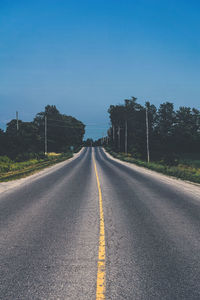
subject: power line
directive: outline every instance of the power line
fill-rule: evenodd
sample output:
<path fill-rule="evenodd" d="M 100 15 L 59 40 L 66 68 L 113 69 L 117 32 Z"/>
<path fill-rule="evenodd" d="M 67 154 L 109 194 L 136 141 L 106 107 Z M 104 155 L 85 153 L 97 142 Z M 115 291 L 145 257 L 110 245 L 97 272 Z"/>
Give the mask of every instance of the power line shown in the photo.
<path fill-rule="evenodd" d="M 83 125 L 88 126 L 95 126 L 93 127 L 98 126 L 99 126 L 99 125 L 105 128 L 109 127 L 105 125 L 105 126 L 102 124 L 92 123 L 86 124 L 81 122 Z M 48 118 L 48 121 L 60 122 L 64 123 L 68 123 L 70 122 L 66 120 L 62 120 L 52 119 Z"/>
<path fill-rule="evenodd" d="M 76 129 L 80 129 L 83 127 L 73 126 L 67 126 L 57 125 L 49 124 L 48 122 L 48 126 L 52 127 L 56 127 L 67 128 Z"/>

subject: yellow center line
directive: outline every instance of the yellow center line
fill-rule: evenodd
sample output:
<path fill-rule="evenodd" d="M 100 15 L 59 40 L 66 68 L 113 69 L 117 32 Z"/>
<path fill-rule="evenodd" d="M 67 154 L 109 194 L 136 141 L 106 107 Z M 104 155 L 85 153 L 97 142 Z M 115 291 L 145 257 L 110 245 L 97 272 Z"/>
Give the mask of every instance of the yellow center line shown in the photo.
<path fill-rule="evenodd" d="M 105 299 L 105 273 L 106 275 L 105 266 L 105 238 L 104 219 L 103 206 L 102 199 L 102 195 L 100 183 L 96 164 L 94 156 L 93 155 L 93 160 L 96 177 L 98 189 L 99 196 L 99 200 L 100 220 L 100 224 L 99 243 L 98 262 L 97 276 L 96 295 L 96 300 Z"/>

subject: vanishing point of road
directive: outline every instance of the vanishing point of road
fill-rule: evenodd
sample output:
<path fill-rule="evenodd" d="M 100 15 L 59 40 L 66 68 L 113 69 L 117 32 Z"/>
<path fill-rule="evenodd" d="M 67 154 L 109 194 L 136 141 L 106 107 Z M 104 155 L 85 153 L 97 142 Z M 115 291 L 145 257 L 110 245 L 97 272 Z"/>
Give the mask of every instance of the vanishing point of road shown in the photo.
<path fill-rule="evenodd" d="M 61 300 L 70 299 L 79 300 L 106 299 L 153 300 L 200 299 L 200 187 L 173 179 L 168 179 L 164 176 L 119 162 L 110 158 L 102 148 L 84 148 L 76 158 L 59 166 L 52 171 L 44 174 L 0 194 L 0 300 Z"/>

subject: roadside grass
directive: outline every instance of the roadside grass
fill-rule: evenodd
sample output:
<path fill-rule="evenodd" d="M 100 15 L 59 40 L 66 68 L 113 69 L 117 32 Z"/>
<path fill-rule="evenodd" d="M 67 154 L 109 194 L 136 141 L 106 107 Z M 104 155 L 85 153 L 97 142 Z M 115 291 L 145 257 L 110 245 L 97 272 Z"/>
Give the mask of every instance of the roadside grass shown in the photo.
<path fill-rule="evenodd" d="M 26 161 L 20 162 L 15 162 L 11 160 L 6 156 L 1 156 L 0 159 L 0 182 L 3 182 L 21 178 L 35 173 L 45 168 L 53 165 L 59 162 L 61 162 L 70 158 L 74 156 L 72 152 L 67 152 L 69 153 L 56 154 L 58 153 L 49 153 L 45 158 L 37 159 L 31 159 Z"/>
<path fill-rule="evenodd" d="M 185 159 L 181 160 L 179 164 L 175 166 L 170 166 L 165 164 L 161 164 L 157 162 L 148 162 L 150 163 L 137 159 L 133 158 L 130 154 L 126 155 L 125 153 L 117 153 L 113 151 L 109 148 L 105 147 L 106 151 L 109 153 L 114 157 L 123 161 L 132 163 L 137 165 L 143 167 L 156 171 L 163 174 L 179 178 L 185 180 L 197 183 L 200 183 L 200 160 Z"/>
<path fill-rule="evenodd" d="M 54 156 L 58 156 L 62 154 L 60 153 L 51 152 L 47 154 L 49 158 L 49 155 L 51 157 L 52 156 L 56 157 Z"/>
<path fill-rule="evenodd" d="M 183 165 L 190 166 L 194 168 L 200 168 L 200 154 L 194 154 L 189 153 L 182 155 L 179 160 L 179 163 Z"/>

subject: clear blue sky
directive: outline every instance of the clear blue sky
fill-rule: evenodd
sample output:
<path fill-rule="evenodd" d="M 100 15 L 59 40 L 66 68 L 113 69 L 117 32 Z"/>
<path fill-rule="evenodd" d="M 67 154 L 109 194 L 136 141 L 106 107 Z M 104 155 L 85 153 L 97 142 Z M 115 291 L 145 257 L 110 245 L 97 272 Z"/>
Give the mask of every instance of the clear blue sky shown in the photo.
<path fill-rule="evenodd" d="M 146 99 L 157 105 L 165 101 L 175 102 L 175 107 L 182 105 L 195 107 L 200 109 L 200 1 L 188 0 L 85 0 L 0 0 L 0 126 L 15 116 L 15 110 L 19 111 L 20 118 L 25 121 L 32 120 L 35 114 L 43 110 L 46 104 L 55 104 L 61 113 L 74 116 L 88 124 L 86 137 L 98 138 L 105 132 L 109 122 L 107 111 L 110 104 L 116 104 L 131 96 L 138 97 L 138 101 L 143 104 Z"/>

